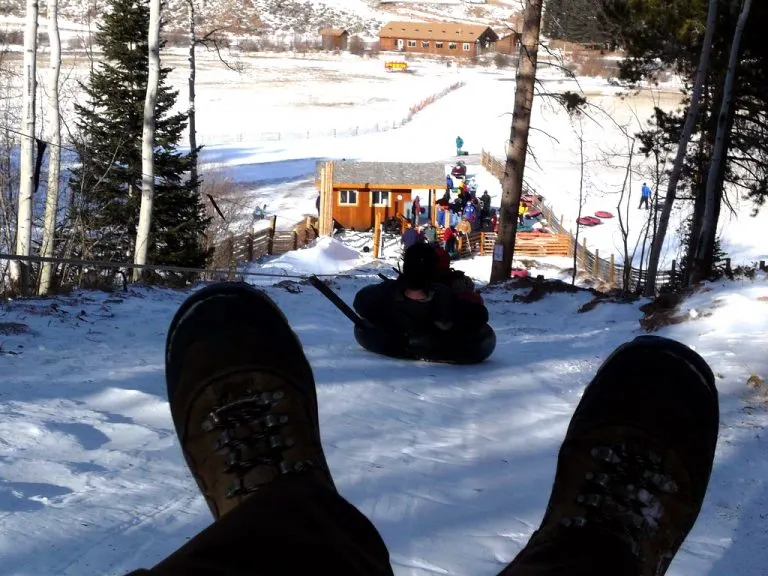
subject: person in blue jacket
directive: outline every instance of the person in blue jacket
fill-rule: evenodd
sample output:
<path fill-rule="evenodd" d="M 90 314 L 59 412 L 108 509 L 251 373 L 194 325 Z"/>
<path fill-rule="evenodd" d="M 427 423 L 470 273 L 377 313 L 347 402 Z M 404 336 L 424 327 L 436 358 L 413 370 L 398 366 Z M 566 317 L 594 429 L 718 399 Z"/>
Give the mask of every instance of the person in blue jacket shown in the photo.
<path fill-rule="evenodd" d="M 638 209 L 642 209 L 644 205 L 647 211 L 650 209 L 649 202 L 652 195 L 652 190 L 648 187 L 646 183 L 643 183 L 641 191 L 641 196 L 640 203 Z"/>
<path fill-rule="evenodd" d="M 450 193 L 454 188 L 454 182 L 451 175 L 449 174 L 447 175 L 446 176 L 446 194 L 449 195 Z"/>
<path fill-rule="evenodd" d="M 456 139 L 456 144 L 457 156 L 461 156 L 462 154 L 462 150 L 464 142 L 462 138 L 458 135 Z"/>

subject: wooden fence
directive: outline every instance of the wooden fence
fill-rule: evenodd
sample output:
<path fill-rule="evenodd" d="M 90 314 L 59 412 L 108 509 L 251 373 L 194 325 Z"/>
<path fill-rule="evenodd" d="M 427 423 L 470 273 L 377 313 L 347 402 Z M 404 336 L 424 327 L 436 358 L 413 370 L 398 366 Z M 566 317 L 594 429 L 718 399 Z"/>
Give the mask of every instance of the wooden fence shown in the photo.
<path fill-rule="evenodd" d="M 269 227 L 258 231 L 230 237 L 215 247 L 212 268 L 234 268 L 239 264 L 253 262 L 266 255 L 279 255 L 297 249 L 303 248 L 316 239 L 318 235 L 316 227 L 309 218 L 289 231 L 275 231 L 276 217 L 272 216 Z"/>
<path fill-rule="evenodd" d="M 559 255 L 573 257 L 575 248 L 577 268 L 586 273 L 594 280 L 605 283 L 610 287 L 622 286 L 630 292 L 641 291 L 644 285 L 647 271 L 631 267 L 629 271 L 629 281 L 626 287 L 624 281 L 624 266 L 615 262 L 615 254 L 610 254 L 607 258 L 601 257 L 598 248 L 593 252 L 587 248 L 586 237 L 581 236 L 578 247 L 574 234 L 563 226 L 564 217 L 562 213 L 558 218 L 552 207 L 539 199 L 538 195 L 532 193 L 534 207 L 540 210 L 553 232 L 552 236 L 561 238 L 559 246 L 567 245 L 566 253 L 552 254 L 535 254 L 527 253 L 531 248 L 527 237 L 532 234 L 517 232 L 515 254 L 524 256 Z M 492 175 L 502 180 L 506 164 L 483 149 L 481 155 L 481 163 Z M 674 259 L 670 270 L 658 271 L 656 282 L 658 288 L 673 285 L 680 281 L 680 276 Z M 482 243 L 483 251 L 492 251 L 497 235 L 485 232 L 485 236 Z M 541 233 L 533 236 L 543 236 Z"/>

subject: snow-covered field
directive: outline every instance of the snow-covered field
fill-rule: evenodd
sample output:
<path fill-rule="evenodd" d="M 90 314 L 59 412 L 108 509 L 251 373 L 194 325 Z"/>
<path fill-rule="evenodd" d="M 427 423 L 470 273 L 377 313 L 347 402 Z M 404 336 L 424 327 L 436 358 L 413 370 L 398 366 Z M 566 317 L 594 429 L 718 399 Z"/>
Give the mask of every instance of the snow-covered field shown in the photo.
<path fill-rule="evenodd" d="M 453 574 L 478 576 L 494 574 L 520 550 L 543 514 L 553 474 L 557 449 L 580 393 L 602 359 L 617 345 L 639 333 L 639 304 L 600 303 L 593 311 L 578 313 L 590 294 L 553 294 L 531 305 L 512 301 L 518 290 L 497 289 L 484 292 L 499 343 L 494 356 L 482 366 L 458 367 L 405 362 L 377 357 L 357 347 L 347 320 L 310 286 L 297 284 L 299 294 L 268 284 L 275 279 L 253 278 L 282 306 L 305 346 L 318 380 L 322 431 L 331 467 L 341 492 L 371 518 L 389 546 L 397 575 Z M 188 293 L 136 287 L 127 293 L 80 293 L 44 300 L 5 302 L 0 309 L 0 361 L 4 383 L 0 400 L 0 507 L 2 514 L 0 573 L 11 576 L 107 576 L 155 563 L 209 523 L 209 514 L 180 456 L 164 396 L 163 353 L 165 330 L 175 310 Z M 721 395 L 722 424 L 715 468 L 701 518 L 668 573 L 674 576 L 761 576 L 768 562 L 764 521 L 768 508 L 768 451 L 765 441 L 766 400 L 748 387 L 747 380 L 768 377 L 768 278 L 762 273 L 757 279 L 711 284 L 683 305 L 680 312 L 692 319 L 659 332 L 695 347 L 714 367 Z M 259 271 L 374 273 L 368 257 L 326 238 L 313 248 L 279 258 Z M 369 278 L 338 279 L 333 285 L 348 302 Z"/>

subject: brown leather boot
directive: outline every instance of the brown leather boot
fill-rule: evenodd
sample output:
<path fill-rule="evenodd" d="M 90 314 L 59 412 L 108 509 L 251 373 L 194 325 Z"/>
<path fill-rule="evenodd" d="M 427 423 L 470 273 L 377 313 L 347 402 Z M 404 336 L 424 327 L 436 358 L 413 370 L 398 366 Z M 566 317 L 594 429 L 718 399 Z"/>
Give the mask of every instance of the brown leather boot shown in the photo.
<path fill-rule="evenodd" d="M 300 343 L 281 311 L 266 294 L 244 283 L 224 283 L 206 287 L 195 293 L 182 304 L 170 325 L 166 345 L 166 380 L 171 413 L 185 459 L 215 519 L 228 512 L 259 488 L 289 475 L 302 475 L 335 488 L 321 445 L 315 384 L 312 371 Z"/>
<path fill-rule="evenodd" d="M 691 349 L 673 340 L 652 336 L 642 336 L 616 350 L 601 367 L 586 389 L 574 414 L 560 450 L 555 481 L 542 524 L 503 575 L 516 576 L 561 573 L 573 576 L 662 576 L 698 517 L 711 472 L 719 426 L 718 397 L 713 374 L 704 360 Z"/>

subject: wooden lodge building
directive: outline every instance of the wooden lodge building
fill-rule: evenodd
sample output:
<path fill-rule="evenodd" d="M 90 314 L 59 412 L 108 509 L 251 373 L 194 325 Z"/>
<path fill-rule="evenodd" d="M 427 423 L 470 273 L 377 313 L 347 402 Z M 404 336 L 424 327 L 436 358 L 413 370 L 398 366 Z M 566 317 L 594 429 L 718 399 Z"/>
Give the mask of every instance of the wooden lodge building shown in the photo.
<path fill-rule="evenodd" d="M 500 38 L 489 26 L 447 22 L 396 22 L 390 22 L 383 26 L 379 33 L 380 51 L 396 51 L 410 53 L 421 53 L 471 58 L 493 49 L 493 45 Z"/>
<path fill-rule="evenodd" d="M 444 163 L 365 162 L 342 160 L 336 161 L 318 162 L 317 184 L 320 190 L 319 231 L 321 235 L 331 235 L 334 220 L 347 229 L 365 231 L 372 229 L 378 217 L 381 222 L 393 216 L 410 217 L 412 203 L 417 195 L 425 211 L 420 220 L 434 222 L 436 200 L 444 193 L 446 178 L 446 168 Z"/>

